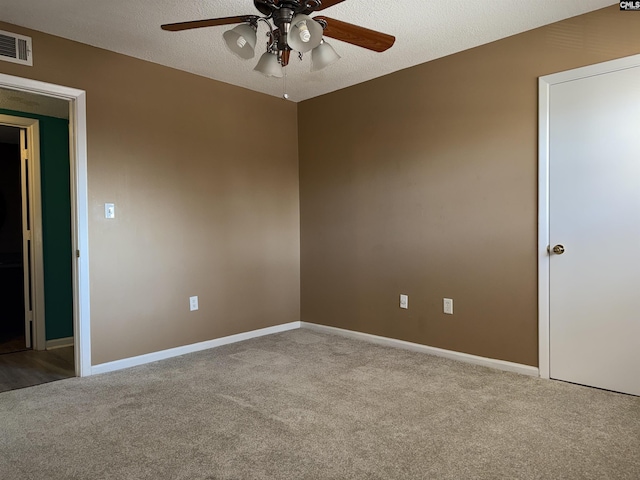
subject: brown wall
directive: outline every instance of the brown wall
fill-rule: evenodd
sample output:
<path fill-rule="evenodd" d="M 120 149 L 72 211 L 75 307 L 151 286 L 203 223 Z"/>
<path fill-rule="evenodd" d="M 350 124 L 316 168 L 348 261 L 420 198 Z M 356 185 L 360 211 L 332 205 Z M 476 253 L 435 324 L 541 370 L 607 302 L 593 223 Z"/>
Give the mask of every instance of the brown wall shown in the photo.
<path fill-rule="evenodd" d="M 530 365 L 537 365 L 536 206 L 537 77 L 640 52 L 640 16 L 611 7 L 419 66 L 300 104 L 295 104 L 139 60 L 0 22 L 0 28 L 34 37 L 35 65 L 31 68 L 0 61 L 0 72 L 87 90 L 92 363 L 96 364 L 300 319 L 300 257 L 302 264 L 302 319 Z M 299 140 L 275 151 L 263 124 L 273 121 L 299 134 Z M 441 314 L 444 296 L 454 298 L 455 316 Z M 104 202 L 116 202 L 116 220 L 104 220 Z M 409 311 L 398 309 L 398 293 L 409 293 Z M 199 295 L 200 311 L 188 312 L 188 296 Z M 298 197 L 298 146 L 300 151 L 300 204 Z"/>
<path fill-rule="evenodd" d="M 278 324 L 299 320 L 299 195 L 296 133 L 297 125 L 296 105 L 268 96 L 60 38 L 1 23 L 0 29 L 33 36 L 34 67 L 0 62 L 0 72 L 87 90 L 92 365 Z M 272 122 L 294 133 L 290 144 L 272 149 L 272 134 L 263 127 Z M 116 203 L 116 219 L 104 220 L 104 202 Z M 200 310 L 190 313 L 188 297 L 199 295 Z"/>
<path fill-rule="evenodd" d="M 537 365 L 537 77 L 640 52 L 640 15 L 614 6 L 492 43 L 299 104 L 299 130 L 301 213 L 301 320 L 320 323 L 528 365 Z M 442 314 L 442 297 L 454 298 L 454 316 Z M 409 310 L 398 309 L 399 293 L 409 294 Z"/>

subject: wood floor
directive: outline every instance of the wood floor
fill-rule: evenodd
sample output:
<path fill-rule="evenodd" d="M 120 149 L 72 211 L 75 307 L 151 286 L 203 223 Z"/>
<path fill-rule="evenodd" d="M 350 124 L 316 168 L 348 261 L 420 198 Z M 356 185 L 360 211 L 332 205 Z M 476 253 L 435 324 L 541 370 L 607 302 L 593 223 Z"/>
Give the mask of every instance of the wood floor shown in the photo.
<path fill-rule="evenodd" d="M 13 335 L 6 335 L 0 336 L 0 354 L 12 353 L 14 352 L 26 350 L 26 345 L 25 338 L 24 334 L 17 334 Z"/>
<path fill-rule="evenodd" d="M 74 348 L 72 346 L 44 351 L 28 350 L 0 355 L 0 392 L 17 389 L 68 378 L 75 376 L 74 353 Z"/>

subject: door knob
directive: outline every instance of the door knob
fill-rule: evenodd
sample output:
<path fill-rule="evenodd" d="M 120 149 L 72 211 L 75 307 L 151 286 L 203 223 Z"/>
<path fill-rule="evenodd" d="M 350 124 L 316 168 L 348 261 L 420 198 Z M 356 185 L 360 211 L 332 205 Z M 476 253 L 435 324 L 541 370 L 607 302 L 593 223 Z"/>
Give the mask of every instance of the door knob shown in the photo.
<path fill-rule="evenodd" d="M 557 245 L 555 245 L 552 250 L 553 252 L 554 253 L 560 255 L 564 253 L 565 252 L 565 248 L 563 245 L 559 244 Z"/>

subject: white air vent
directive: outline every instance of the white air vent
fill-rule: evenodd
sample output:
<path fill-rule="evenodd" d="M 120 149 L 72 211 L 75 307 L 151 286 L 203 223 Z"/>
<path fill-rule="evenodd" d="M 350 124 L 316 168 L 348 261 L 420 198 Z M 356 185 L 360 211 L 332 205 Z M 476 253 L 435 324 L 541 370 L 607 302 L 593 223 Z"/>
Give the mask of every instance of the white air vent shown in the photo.
<path fill-rule="evenodd" d="M 32 50 L 32 41 L 31 37 L 16 34 L 0 30 L 0 60 L 2 60 L 31 66 L 33 65 Z"/>

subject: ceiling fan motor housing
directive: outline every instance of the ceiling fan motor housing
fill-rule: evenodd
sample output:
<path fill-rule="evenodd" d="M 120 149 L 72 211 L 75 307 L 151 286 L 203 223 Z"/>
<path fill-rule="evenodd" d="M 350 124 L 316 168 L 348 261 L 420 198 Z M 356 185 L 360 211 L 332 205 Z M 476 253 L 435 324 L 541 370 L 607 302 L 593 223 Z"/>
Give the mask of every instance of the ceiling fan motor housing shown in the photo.
<path fill-rule="evenodd" d="M 287 42 L 292 20 L 295 13 L 293 9 L 284 6 L 274 11 L 272 15 L 272 19 L 280 34 L 278 40 L 278 50 L 282 51 L 291 50 Z"/>
<path fill-rule="evenodd" d="M 293 10 L 294 14 L 304 12 L 308 14 L 314 11 L 320 7 L 322 3 L 320 0 L 308 0 L 304 1 L 290 0 L 254 0 L 254 5 L 256 9 L 266 16 L 270 16 L 271 14 L 279 9 L 286 8 Z"/>

